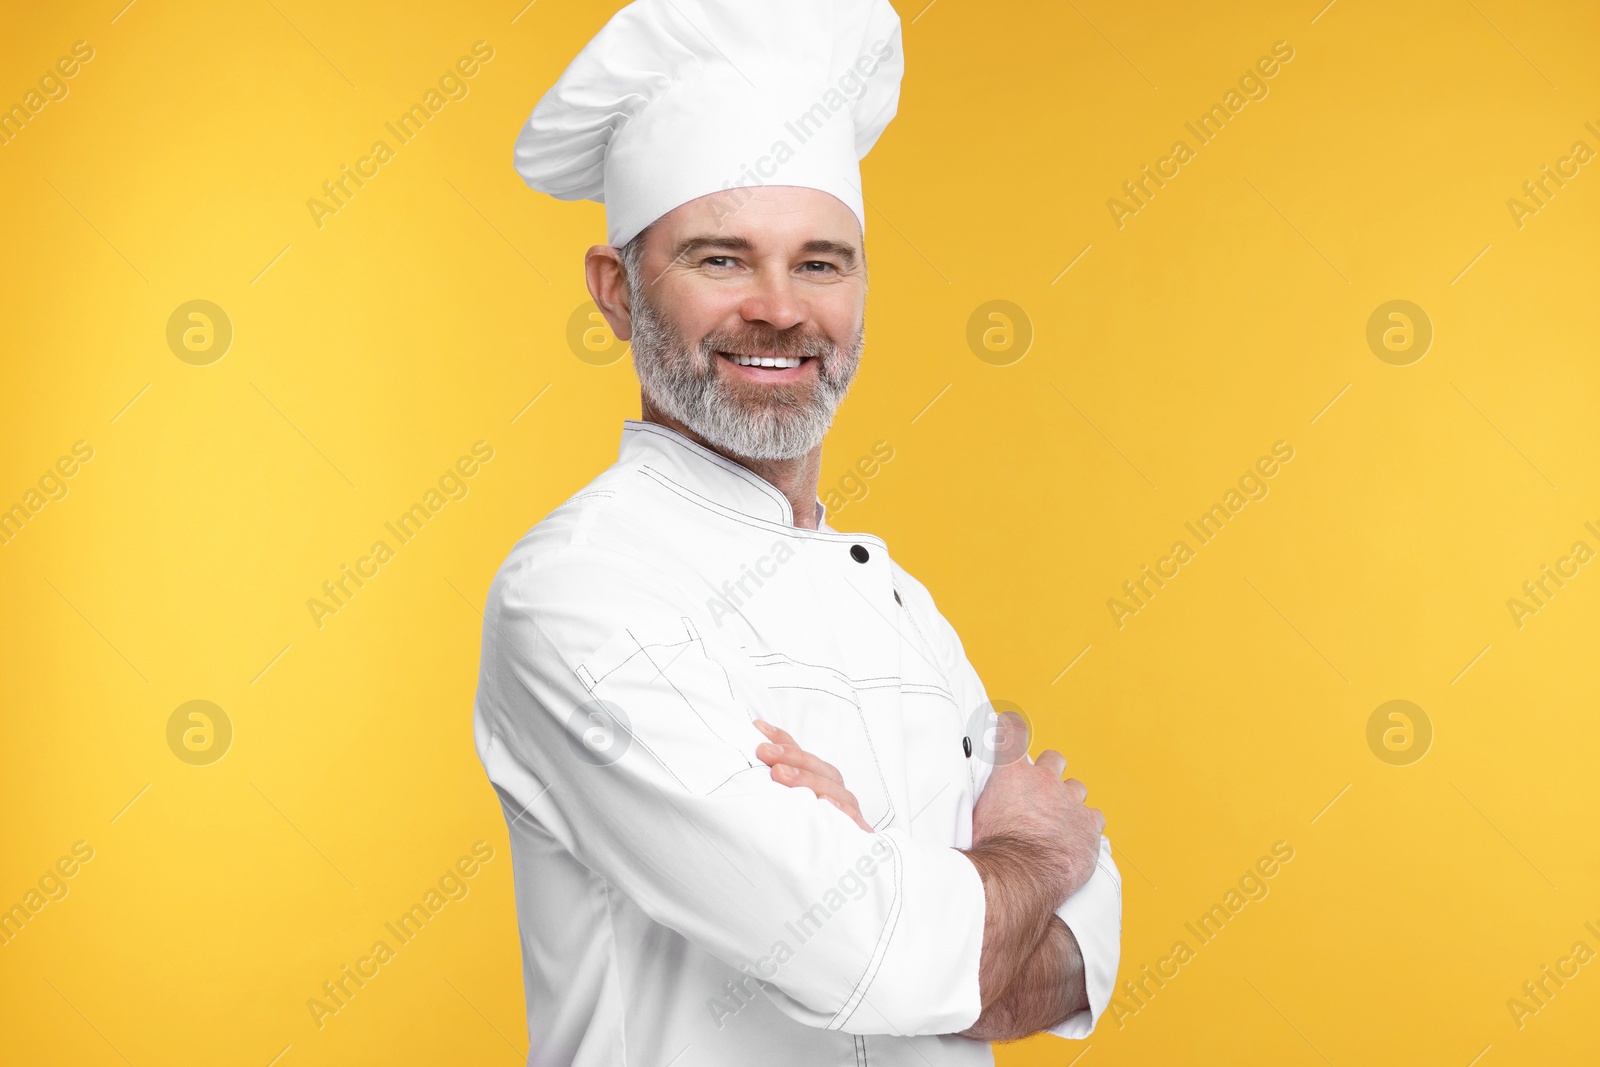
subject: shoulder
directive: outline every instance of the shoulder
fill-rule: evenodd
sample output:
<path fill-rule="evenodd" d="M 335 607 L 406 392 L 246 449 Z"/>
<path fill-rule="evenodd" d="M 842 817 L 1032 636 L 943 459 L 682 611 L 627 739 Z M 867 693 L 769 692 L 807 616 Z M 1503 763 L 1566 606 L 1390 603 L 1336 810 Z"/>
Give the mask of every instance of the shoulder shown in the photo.
<path fill-rule="evenodd" d="M 648 614 L 671 613 L 674 604 L 683 603 L 676 576 L 649 553 L 649 509 L 641 506 L 641 495 L 648 491 L 637 465 L 619 463 L 609 468 L 553 510 L 517 541 L 497 570 L 486 598 L 485 623 L 503 629 L 529 623 L 569 631 L 582 620 L 602 630 Z"/>
<path fill-rule="evenodd" d="M 529 529 L 511 548 L 497 572 L 496 582 L 526 580 L 528 576 L 577 567 L 580 574 L 598 565 L 604 570 L 607 551 L 625 557 L 649 546 L 649 518 L 655 510 L 651 498 L 656 484 L 646 476 L 644 463 L 636 460 L 618 460 L 562 502 Z"/>

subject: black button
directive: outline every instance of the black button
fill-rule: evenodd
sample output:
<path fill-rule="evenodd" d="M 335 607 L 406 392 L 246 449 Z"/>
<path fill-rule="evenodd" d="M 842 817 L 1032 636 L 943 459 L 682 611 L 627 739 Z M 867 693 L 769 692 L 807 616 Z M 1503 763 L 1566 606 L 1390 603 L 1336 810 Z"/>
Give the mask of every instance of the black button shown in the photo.
<path fill-rule="evenodd" d="M 865 563 L 870 559 L 868 550 L 863 546 L 858 544 L 851 547 L 850 552 L 851 557 L 858 563 Z"/>
<path fill-rule="evenodd" d="M 964 753 L 967 758 L 970 758 L 972 754 L 972 747 L 970 738 L 963 736 L 963 747 Z"/>

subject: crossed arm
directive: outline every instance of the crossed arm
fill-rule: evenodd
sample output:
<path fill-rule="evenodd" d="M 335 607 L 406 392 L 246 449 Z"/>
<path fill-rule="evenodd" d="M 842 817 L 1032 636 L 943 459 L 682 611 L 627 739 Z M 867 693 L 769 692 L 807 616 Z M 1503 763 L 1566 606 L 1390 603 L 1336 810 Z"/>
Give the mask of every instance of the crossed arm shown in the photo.
<path fill-rule="evenodd" d="M 1074 1014 L 1089 1007 L 1082 956 L 1076 939 L 1062 919 L 1051 911 L 1030 915 L 1026 908 L 991 908 L 986 918 L 985 941 L 1008 946 L 1006 951 L 993 958 L 993 966 L 979 977 L 985 1003 L 978 1021 L 957 1036 L 986 1041 L 1018 1040 L 1057 1025 Z M 771 741 L 758 747 L 756 756 L 772 768 L 772 777 L 783 786 L 807 787 L 852 818 L 865 832 L 872 832 L 836 768 L 803 750 L 787 732 L 759 720 L 756 725 Z M 1014 872 L 1025 868 L 1012 861 L 1025 857 L 1009 855 L 1025 848 L 1020 841 L 995 841 L 971 850 L 968 855 L 983 876 L 987 893 L 1007 893 Z"/>
<path fill-rule="evenodd" d="M 979 1040 L 996 1041 L 1018 1040 L 1057 1025 L 1074 1014 L 1089 1007 L 1082 959 L 1076 939 L 1060 917 L 1052 914 L 1043 934 L 1011 983 L 996 1001 L 985 1007 L 976 1023 L 959 1035 Z"/>

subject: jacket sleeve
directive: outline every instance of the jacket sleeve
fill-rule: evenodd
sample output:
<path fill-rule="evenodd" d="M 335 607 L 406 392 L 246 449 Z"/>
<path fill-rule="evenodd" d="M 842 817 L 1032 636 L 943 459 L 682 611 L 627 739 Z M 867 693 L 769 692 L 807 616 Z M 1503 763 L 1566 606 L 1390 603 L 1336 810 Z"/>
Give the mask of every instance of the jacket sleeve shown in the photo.
<path fill-rule="evenodd" d="M 1122 920 L 1121 875 L 1112 858 L 1110 841 L 1102 834 L 1096 868 L 1090 879 L 1055 910 L 1077 940 L 1083 961 L 1088 1008 L 1073 1015 L 1048 1031 L 1061 1037 L 1078 1039 L 1089 1035 L 1111 999 L 1120 962 L 1120 940 Z M 977 749 L 985 754 L 993 752 L 992 738 L 998 713 L 991 702 L 952 625 L 934 608 L 930 594 L 915 579 L 905 575 L 903 583 L 935 620 L 931 636 L 937 656 L 941 657 L 971 726 L 985 736 L 972 738 Z M 977 761 L 974 796 L 979 798 L 993 768 L 990 760 Z"/>
<path fill-rule="evenodd" d="M 982 878 L 959 850 L 916 842 L 901 830 L 864 833 L 848 816 L 806 791 L 775 783 L 753 752 L 764 739 L 751 720 L 768 717 L 766 689 L 752 678 L 743 654 L 694 624 L 691 599 L 633 559 L 587 544 L 532 551 L 515 550 L 492 584 L 486 608 L 478 698 L 479 750 L 493 781 L 549 826 L 573 855 L 664 926 L 730 965 L 761 977 L 774 1004 L 802 1024 L 860 1034 L 949 1034 L 973 1024 L 980 1012 L 978 973 L 985 911 Z"/>
<path fill-rule="evenodd" d="M 1120 874 L 1112 858 L 1110 841 L 1102 834 L 1096 869 L 1090 879 L 1064 902 L 1056 911 L 1077 940 L 1083 961 L 1085 985 L 1089 1006 L 1048 1030 L 1062 1038 L 1081 1039 L 1089 1036 L 1112 996 L 1120 960 L 1120 940 L 1122 913 Z"/>

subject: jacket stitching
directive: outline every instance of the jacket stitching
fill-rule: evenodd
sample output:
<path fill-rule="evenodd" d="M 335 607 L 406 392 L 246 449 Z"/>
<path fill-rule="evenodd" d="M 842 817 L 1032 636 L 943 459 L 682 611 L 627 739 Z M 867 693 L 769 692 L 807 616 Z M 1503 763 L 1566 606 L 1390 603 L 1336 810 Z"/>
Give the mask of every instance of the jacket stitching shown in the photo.
<path fill-rule="evenodd" d="M 852 678 L 832 666 L 814 664 L 799 660 L 780 652 L 771 652 L 767 653 L 747 653 L 752 660 L 773 659 L 790 664 L 807 667 L 833 674 L 851 685 L 863 688 L 877 688 L 881 686 L 868 686 L 863 683 L 879 682 L 889 684 L 900 681 L 900 675 L 875 676 L 859 679 Z M 764 667 L 774 664 L 757 664 Z"/>
<path fill-rule="evenodd" d="M 928 662 L 937 664 L 943 659 L 935 649 L 932 643 L 922 629 L 915 616 L 910 610 L 906 609 L 904 613 L 908 619 L 922 644 L 923 648 L 932 658 L 922 657 Z M 941 665 L 940 670 L 945 670 Z M 899 606 L 904 608 L 903 604 Z"/>
<path fill-rule="evenodd" d="M 623 969 L 616 951 L 615 921 L 612 906 L 612 887 L 609 881 L 596 874 L 602 886 L 606 911 L 607 937 L 608 954 L 611 959 L 612 971 L 624 1003 L 628 1003 L 626 991 L 623 987 Z M 625 1013 L 618 1030 L 619 1042 L 621 1047 L 623 1067 L 629 1062 L 627 1043 L 627 1018 Z"/>
<path fill-rule="evenodd" d="M 951 689 L 933 682 L 906 682 L 902 676 L 894 675 L 855 679 L 831 667 L 801 661 L 782 653 L 746 653 L 756 668 L 762 670 L 789 665 L 803 666 L 829 673 L 857 691 L 865 691 L 897 687 L 904 692 L 920 693 L 942 697 L 955 704 L 956 699 Z M 766 659 L 774 662 L 759 662 Z M 768 686 L 775 689 L 780 686 Z"/>
<path fill-rule="evenodd" d="M 756 768 L 753 765 L 736 770 L 721 782 L 707 790 L 707 795 L 716 792 L 733 781 L 741 775 L 753 772 Z"/>
<path fill-rule="evenodd" d="M 939 697 L 955 706 L 956 702 L 954 695 L 950 690 L 932 683 L 906 683 L 902 682 L 900 687 L 903 692 Z"/>
<path fill-rule="evenodd" d="M 658 641 L 646 645 L 642 644 L 634 637 L 637 648 L 604 673 L 596 678 L 596 684 L 603 682 L 618 671 L 622 669 L 640 655 L 647 653 L 648 649 L 657 648 L 674 648 L 694 643 L 692 639 L 686 637 L 683 641 L 673 642 Z M 582 664 L 578 669 L 591 677 L 595 677 L 589 670 L 587 664 Z M 627 631 L 630 636 L 634 636 L 631 631 Z"/>
<path fill-rule="evenodd" d="M 864 541 L 876 545 L 887 553 L 887 545 L 878 536 L 864 533 L 849 534 L 831 533 L 757 519 L 697 493 L 647 464 L 640 464 L 640 472 L 664 484 L 707 510 L 760 530 L 830 543 L 859 543 Z"/>
<path fill-rule="evenodd" d="M 728 677 L 726 669 L 711 656 L 706 654 L 708 661 L 715 663 L 722 673 L 727 686 L 730 700 L 738 703 L 738 698 L 734 691 L 731 679 Z M 692 636 L 694 640 L 701 643 L 704 650 L 704 641 L 690 617 L 684 616 L 681 620 L 687 631 Z"/>
<path fill-rule="evenodd" d="M 889 689 L 890 690 L 900 688 L 892 681 L 877 685 L 865 686 L 854 685 L 846 681 L 852 692 L 857 694 Z M 808 686 L 772 682 L 764 683 L 768 689 L 791 688 L 817 688 Z M 833 695 L 840 695 L 831 690 L 817 689 L 821 692 L 828 692 Z M 770 665 L 757 665 L 758 669 L 765 668 Z"/>
<path fill-rule="evenodd" d="M 1117 874 L 1107 867 L 1104 863 L 1097 860 L 1097 869 L 1104 871 L 1114 886 L 1117 892 L 1119 900 L 1121 900 L 1121 881 Z"/>
<path fill-rule="evenodd" d="M 819 687 L 796 684 L 790 685 L 783 685 L 776 684 L 765 687 L 770 690 L 799 690 L 815 692 L 835 699 L 845 703 L 851 707 L 859 710 L 859 706 L 850 697 Z"/>
<path fill-rule="evenodd" d="M 641 645 L 637 652 L 632 653 L 593 685 L 589 685 L 585 678 L 588 673 L 586 668 L 581 666 L 575 671 L 591 697 L 602 700 L 597 691 L 600 684 L 640 654 L 645 654 L 647 662 L 655 667 L 655 661 L 648 656 L 648 648 L 667 648 L 698 643 L 698 635 L 693 638 L 687 638 L 683 641 L 672 644 L 661 642 L 647 646 Z M 698 795 L 696 790 L 690 787 L 679 775 L 670 762 L 665 759 L 643 738 L 634 730 L 629 728 L 630 743 L 638 743 L 686 792 Z M 708 733 L 739 755 L 738 750 L 728 743 L 725 738 L 708 724 L 698 711 L 677 686 L 662 673 L 665 667 L 659 667 L 657 673 L 697 718 Z M 739 768 L 730 773 L 727 778 L 704 791 L 706 795 L 721 788 L 738 775 L 751 769 L 755 766 L 746 759 L 745 766 Z M 626 631 L 638 643 L 638 639 L 631 629 Z"/>
<path fill-rule="evenodd" d="M 658 672 L 657 676 L 665 682 L 699 721 L 710 736 L 716 739 L 733 752 L 736 758 L 743 759 L 745 763 L 744 769 L 748 769 L 754 766 L 746 757 L 743 757 L 741 753 L 707 722 L 698 710 L 671 678 L 667 677 L 663 672 L 665 667 L 658 667 Z M 646 652 L 647 661 L 654 666 L 656 662 L 648 656 L 648 653 L 641 644 L 641 651 Z M 720 665 L 716 665 L 714 660 L 707 656 L 706 657 L 702 646 L 702 654 L 707 660 L 720 669 Z M 698 644 L 698 641 L 691 641 L 690 643 Z M 632 630 L 628 631 L 632 637 Z M 634 638 L 637 643 L 637 636 Z M 677 657 L 673 657 L 675 662 Z M 670 666 L 670 662 L 666 665 Z"/>
<path fill-rule="evenodd" d="M 801 660 L 779 651 L 748 654 L 753 659 L 778 659 L 791 664 L 808 667 L 834 674 L 848 681 L 855 682 L 889 681 L 897 679 L 897 675 L 870 676 L 865 678 L 858 679 L 850 677 L 835 667 L 824 664 L 816 664 Z"/>
<path fill-rule="evenodd" d="M 670 763 L 664 759 L 642 738 L 630 729 L 629 731 L 630 743 L 637 743 L 640 747 L 646 753 L 687 792 L 693 794 L 694 790 L 678 775 Z M 590 697 L 596 700 L 604 700 L 597 693 L 598 686 L 591 686 L 583 682 L 583 678 L 580 674 L 580 681 L 584 686 Z"/>
<path fill-rule="evenodd" d="M 845 1003 L 827 1025 L 826 1029 L 837 1029 L 849 1022 L 865 998 L 866 990 L 881 969 L 903 908 L 902 886 L 903 872 L 903 859 L 898 845 L 891 838 L 885 838 L 895 856 L 894 873 L 895 883 L 892 913 L 875 948 L 875 958 L 869 962 L 867 972 L 859 979 Z"/>
<path fill-rule="evenodd" d="M 657 426 L 641 420 L 625 420 L 625 426 L 634 430 L 648 433 L 673 444 L 733 475 L 770 497 L 792 520 L 792 508 L 788 500 L 777 489 L 742 466 L 701 446 L 666 428 Z"/>

